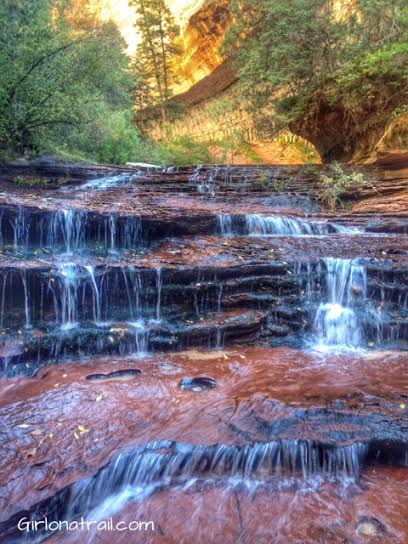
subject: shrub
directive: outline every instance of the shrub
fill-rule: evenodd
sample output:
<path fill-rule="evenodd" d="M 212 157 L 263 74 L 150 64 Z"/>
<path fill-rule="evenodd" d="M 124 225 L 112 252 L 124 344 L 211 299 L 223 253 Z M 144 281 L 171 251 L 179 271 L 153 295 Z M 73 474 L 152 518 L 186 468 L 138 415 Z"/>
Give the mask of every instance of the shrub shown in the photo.
<path fill-rule="evenodd" d="M 362 174 L 357 172 L 347 173 L 339 163 L 335 162 L 329 165 L 329 173 L 320 175 L 321 188 L 319 192 L 319 198 L 333 210 L 339 205 L 342 204 L 341 197 L 346 193 L 359 190 L 367 184 Z"/>

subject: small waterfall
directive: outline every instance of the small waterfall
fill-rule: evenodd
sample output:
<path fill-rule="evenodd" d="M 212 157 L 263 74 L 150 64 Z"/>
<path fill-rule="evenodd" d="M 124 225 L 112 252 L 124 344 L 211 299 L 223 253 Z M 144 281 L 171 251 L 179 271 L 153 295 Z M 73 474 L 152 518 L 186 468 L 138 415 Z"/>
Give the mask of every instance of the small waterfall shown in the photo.
<path fill-rule="evenodd" d="M 129 322 L 128 324 L 130 327 L 129 333 L 133 334 L 137 354 L 142 355 L 146 354 L 148 351 L 148 347 L 150 332 L 149 328 L 143 320 L 141 320 L 134 322 Z"/>
<path fill-rule="evenodd" d="M 85 242 L 85 231 L 87 220 L 87 216 L 86 212 L 80 212 L 70 209 L 66 209 L 61 212 L 54 214 L 50 225 L 53 236 L 52 236 L 47 240 L 47 244 L 49 247 L 53 247 L 58 239 L 58 235 L 62 232 L 66 252 L 71 255 L 73 250 L 78 250 Z M 54 222 L 57 222 L 58 226 L 55 228 Z"/>
<path fill-rule="evenodd" d="M 91 280 L 91 283 L 93 295 L 93 307 L 94 323 L 101 323 L 101 306 L 99 289 L 96 281 L 95 272 L 95 268 L 88 265 L 84 267 L 88 273 Z"/>
<path fill-rule="evenodd" d="M 25 209 L 21 207 L 18 208 L 18 213 L 14 221 L 11 225 L 13 230 L 14 238 L 13 243 L 14 251 L 18 251 L 20 246 L 24 248 L 28 246 L 29 230 L 29 224 L 27 218 L 27 214 Z"/>
<path fill-rule="evenodd" d="M 142 284 L 140 275 L 139 271 L 132 267 L 122 268 L 122 273 L 126 291 L 129 307 L 129 311 L 132 322 L 141 319 L 141 302 Z"/>
<path fill-rule="evenodd" d="M 73 263 L 63 263 L 58 266 L 59 276 L 62 286 L 60 301 L 61 311 L 61 315 L 59 312 L 58 298 L 51 283 L 50 288 L 54 294 L 54 304 L 57 321 L 60 321 L 62 328 L 67 329 L 73 328 L 77 323 L 78 295 L 78 291 L 80 272 L 79 267 Z"/>
<path fill-rule="evenodd" d="M 342 350 L 358 348 L 361 344 L 362 334 L 358 318 L 355 311 L 358 302 L 364 300 L 366 296 L 367 282 L 365 267 L 353 260 L 347 259 L 325 258 L 324 262 L 326 269 L 327 300 L 319 305 L 315 318 L 314 325 L 316 333 L 316 347 L 323 350 L 332 349 Z"/>
<path fill-rule="evenodd" d="M 218 220 L 219 230 L 222 236 L 231 236 L 233 233 L 232 220 L 232 216 L 229 214 L 219 214 L 218 216 Z"/>
<path fill-rule="evenodd" d="M 142 225 L 140 216 L 119 216 L 114 213 L 105 216 L 76 209 L 70 208 L 49 212 L 29 210 L 25 208 L 18 208 L 8 213 L 6 217 L 0 218 L 0 231 L 1 246 L 12 246 L 13 253 L 23 253 L 40 248 L 48 253 L 65 253 L 71 256 L 77 251 L 100 249 L 115 251 L 122 249 L 133 249 L 142 243 Z"/>
<path fill-rule="evenodd" d="M 110 240 L 110 249 L 115 252 L 116 244 L 116 236 L 117 216 L 112 214 L 109 216 L 109 220 Z"/>
<path fill-rule="evenodd" d="M 249 214 L 245 216 L 247 234 L 253 236 L 264 236 L 273 234 L 280 235 L 322 235 L 328 232 L 326 223 L 308 222 L 298 218 L 292 218 L 281 216 L 266 216 L 258 214 Z"/>
<path fill-rule="evenodd" d="M 242 226 L 238 216 L 233 216 L 229 214 L 218 214 L 218 220 L 219 232 L 224 236 L 229 236 L 240 233 L 250 236 L 267 236 L 271 235 L 286 236 L 322 236 L 332 233 L 357 234 L 362 232 L 359 229 L 342 225 L 315 221 L 308 221 L 297 217 L 277 216 L 270 216 L 259 214 L 246 214 L 244 217 L 246 223 Z"/>
<path fill-rule="evenodd" d="M 238 446 L 225 445 L 201 446 L 163 441 L 149 444 L 145 447 L 120 454 L 93 477 L 74 484 L 70 497 L 69 504 L 61 504 L 65 519 L 73 519 L 96 508 L 105 508 L 118 503 L 123 494 L 134 500 L 142 499 L 157 490 L 167 486 L 189 484 L 193 479 L 212 480 L 228 480 L 235 482 L 264 481 L 273 476 L 310 478 L 317 475 L 338 480 L 346 478 L 358 479 L 367 453 L 367 447 L 363 442 L 339 447 L 322 445 L 314 441 L 302 440 L 278 440 L 270 442 Z"/>
<path fill-rule="evenodd" d="M 27 284 L 27 277 L 26 270 L 22 270 L 21 272 L 21 276 L 23 288 L 24 296 L 24 300 L 25 322 L 25 328 L 27 329 L 31 328 L 30 312 L 29 301 L 29 292 Z"/>
<path fill-rule="evenodd" d="M 125 173 L 120 175 L 103 177 L 88 182 L 78 187 L 77 190 L 105 190 L 126 185 L 130 185 L 137 174 L 129 174 Z"/>
<path fill-rule="evenodd" d="M 203 180 L 202 177 L 203 165 L 197 165 L 196 169 L 190 178 L 190 182 L 196 186 L 198 192 L 204 194 L 210 194 L 212 197 L 215 193 L 214 186 L 213 187 L 214 181 L 217 177 L 219 171 L 219 167 L 211 167 L 208 176 Z"/>
<path fill-rule="evenodd" d="M 161 268 L 156 268 L 156 273 L 157 291 L 157 295 L 156 314 L 157 320 L 159 320 L 160 322 L 161 316 L 161 296 L 163 280 L 162 279 L 162 273 Z"/>

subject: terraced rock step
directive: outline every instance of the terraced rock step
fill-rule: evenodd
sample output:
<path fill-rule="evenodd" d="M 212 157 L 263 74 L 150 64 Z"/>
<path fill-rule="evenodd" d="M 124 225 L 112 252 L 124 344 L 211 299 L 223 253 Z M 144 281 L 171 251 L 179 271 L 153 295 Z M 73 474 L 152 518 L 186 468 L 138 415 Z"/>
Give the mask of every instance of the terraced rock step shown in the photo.
<path fill-rule="evenodd" d="M 112 525 L 122 522 L 128 526 L 135 520 L 154 520 L 155 532 L 150 525 L 143 531 L 143 542 L 150 544 L 178 540 L 181 533 L 190 541 L 200 538 L 208 542 L 217 542 L 221 533 L 224 544 L 234 544 L 240 539 L 246 542 L 288 542 L 292 539 L 307 544 L 319 542 L 351 542 L 355 540 L 404 544 L 407 531 L 407 478 L 406 469 L 376 466 L 365 470 L 358 486 L 350 486 L 339 493 L 339 485 L 331 482 L 321 483 L 317 491 L 313 485 L 298 486 L 295 482 L 278 482 L 273 486 L 231 484 L 208 482 L 199 482 L 185 487 L 163 489 L 146 498 L 126 503 L 126 494 L 119 498 L 119 503 L 125 505 L 113 516 Z M 85 544 L 92 544 L 98 536 L 101 544 L 109 544 L 111 540 L 106 531 L 92 529 L 84 537 Z M 51 537 L 50 543 L 76 544 L 74 532 Z M 115 539 L 119 544 L 127 544 L 129 536 L 117 531 Z M 111 504 L 108 499 L 102 506 L 108 511 Z M 207 518 L 214 519 L 213 523 L 202 524 Z"/>
<path fill-rule="evenodd" d="M 223 346 L 238 339 L 250 341 L 262 338 L 264 342 L 298 345 L 310 343 L 317 332 L 326 336 L 331 334 L 325 322 L 335 316 L 320 300 L 342 303 L 345 296 L 360 324 L 361 333 L 358 338 L 350 337 L 351 347 L 361 341 L 371 347 L 393 343 L 405 349 L 408 330 L 408 310 L 405 286 L 407 273 L 400 259 L 358 260 L 328 258 L 301 262 L 277 258 L 279 253 L 263 243 L 255 246 L 242 239 L 231 239 L 226 247 L 210 237 L 179 245 L 178 241 L 166 242 L 146 256 L 114 258 L 105 261 L 84 257 L 66 263 L 62 257 L 36 260 L 3 259 L 0 269 L 0 323 L 3 330 L 1 359 L 4 372 L 28 371 L 20 363 L 29 363 L 31 371 L 43 360 L 88 355 L 141 353 L 147 350 L 182 349 L 188 345 Z M 174 247 L 182 250 L 184 265 L 174 261 Z M 190 252 L 195 251 L 198 266 L 186 265 L 193 260 Z M 341 287 L 339 300 L 332 300 L 336 290 Z M 344 275 L 333 283 L 333 274 Z M 200 247 L 205 247 L 207 256 L 200 254 Z M 336 344 L 343 340 L 335 336 L 332 341 Z M 233 319 L 229 328 L 229 316 Z"/>
<path fill-rule="evenodd" d="M 15 525 L 20 517 L 76 520 L 82 515 L 146 519 L 143 511 L 159 507 L 160 534 L 147 535 L 146 542 L 178 541 L 189 532 L 160 517 L 175 505 L 198 531 L 191 540 L 215 543 L 208 516 L 214 502 L 237 524 L 222 541 L 269 542 L 276 538 L 249 531 L 242 508 L 270 518 L 276 504 L 282 504 L 282 489 L 293 498 L 312 492 L 323 504 L 339 504 L 333 498 L 340 492 L 362 510 L 348 520 L 352 529 L 330 525 L 334 510 L 327 513 L 326 525 L 280 530 L 275 523 L 281 542 L 349 542 L 368 534 L 382 541 L 405 543 L 408 527 L 399 530 L 395 516 L 387 510 L 393 490 L 402 496 L 396 511 L 405 515 L 403 490 L 408 462 L 408 384 L 406 376 L 408 341 L 408 214 L 374 214 L 359 201 L 380 193 L 386 199 L 399 175 L 394 171 L 389 179 L 374 169 L 364 170 L 370 182 L 359 195 L 345 195 L 355 210 L 326 211 L 319 200 L 320 170 L 296 167 L 206 167 L 165 169 L 114 168 L 41 164 L 0 172 L 0 365 L 0 541 L 22 541 Z M 13 176 L 48 175 L 48 189 L 23 189 L 10 184 Z M 381 490 L 379 502 L 364 507 L 365 481 Z M 71 534 L 51 536 L 49 542 L 72 542 Z M 91 534 L 87 542 L 106 541 L 105 536 Z M 400 192 L 406 192 L 405 181 L 398 180 Z M 204 514 L 197 505 L 199 499 L 208 510 Z M 205 523 L 196 522 L 196 515 L 204 515 Z M 330 488 L 331 503 L 323 495 Z"/>
<path fill-rule="evenodd" d="M 39 367 L 51 361 L 57 363 L 65 359 L 87 357 L 99 354 L 126 356 L 156 351 L 180 350 L 195 346 L 208 349 L 227 345 L 235 342 L 250 343 L 259 338 L 266 326 L 267 312 L 248 310 L 242 311 L 217 312 L 197 320 L 180 321 L 176 324 L 156 321 L 118 322 L 96 325 L 88 323 L 62 330 L 59 326 L 47 330 L 35 329 L 7 337 L 0 357 L 3 373 L 12 376 L 20 373 L 31 374 Z"/>

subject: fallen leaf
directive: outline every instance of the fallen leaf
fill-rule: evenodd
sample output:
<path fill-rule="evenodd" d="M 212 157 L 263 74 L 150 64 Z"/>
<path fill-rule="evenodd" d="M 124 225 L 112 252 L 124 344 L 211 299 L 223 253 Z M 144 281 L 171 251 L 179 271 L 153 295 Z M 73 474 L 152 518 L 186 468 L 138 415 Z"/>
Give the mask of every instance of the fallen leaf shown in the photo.
<path fill-rule="evenodd" d="M 42 429 L 37 429 L 33 431 L 30 433 L 33 435 L 39 435 L 43 433 L 45 431 Z"/>
<path fill-rule="evenodd" d="M 31 427 L 31 425 L 29 424 L 21 424 L 16 426 L 19 428 L 22 428 L 23 429 Z"/>
<path fill-rule="evenodd" d="M 82 425 L 78 425 L 78 428 L 81 434 L 87 433 L 90 432 L 86 427 Z"/>

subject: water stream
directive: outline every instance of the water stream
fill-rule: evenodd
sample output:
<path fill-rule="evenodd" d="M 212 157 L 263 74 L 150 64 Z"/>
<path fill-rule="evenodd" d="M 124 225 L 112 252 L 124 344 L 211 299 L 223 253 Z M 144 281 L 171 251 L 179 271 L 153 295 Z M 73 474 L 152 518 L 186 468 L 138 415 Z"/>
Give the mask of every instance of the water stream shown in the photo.
<path fill-rule="evenodd" d="M 314 325 L 316 333 L 316 348 L 322 350 L 338 350 L 357 349 L 362 345 L 363 335 L 360 321 L 357 315 L 357 308 L 364 303 L 367 293 L 367 279 L 365 267 L 354 260 L 346 259 L 326 258 L 323 265 L 326 270 L 326 287 L 327 293 L 325 301 L 320 302 L 315 316 Z"/>
<path fill-rule="evenodd" d="M 247 542 L 272 542 L 255 531 L 257 504 L 260 525 L 267 529 L 271 518 L 281 542 L 350 542 L 368 517 L 377 534 L 399 537 L 397 522 L 384 520 L 362 481 L 369 477 L 380 490 L 383 474 L 391 479 L 390 489 L 400 489 L 408 463 L 405 358 L 399 353 L 407 348 L 408 330 L 405 253 L 386 232 L 358 251 L 365 225 L 315 213 L 310 220 L 301 210 L 266 211 L 262 196 L 261 167 L 239 173 L 235 167 L 200 167 L 155 171 L 142 190 L 129 173 L 90 181 L 69 193 L 64 189 L 53 195 L 39 193 L 37 205 L 6 204 L 1 211 L 0 322 L 0 360 L 1 364 L 0 423 L 5 426 L 4 465 L 12 467 L 0 495 L 0 535 L 13 534 L 16 515 L 25 512 L 34 518 L 46 512 L 54 519 L 103 519 L 109 516 L 129 517 L 144 505 L 156 513 L 177 504 L 176 518 L 193 516 L 189 522 L 200 530 L 196 542 L 222 542 L 220 529 L 214 540 L 211 525 L 221 518 L 253 536 Z M 274 503 L 282 505 L 289 496 L 296 505 L 304 493 L 333 513 L 342 501 L 358 501 L 359 514 L 349 518 L 354 527 L 340 540 L 345 524 L 324 525 L 323 533 L 309 531 L 302 517 L 285 528 L 285 510 L 282 506 L 279 519 L 273 518 Z M 181 523 L 173 534 L 174 518 L 157 515 L 175 542 L 184 540 Z M 114 192 L 116 198 L 131 198 L 126 216 L 106 198 Z M 276 186 L 282 172 L 269 173 L 267 183 Z M 165 191 L 159 194 L 152 187 L 160 174 Z M 237 198 L 252 190 L 256 196 L 249 202 Z M 83 204 L 84 193 L 94 205 L 88 210 Z M 234 542 L 241 538 L 230 527 Z M 252 522 L 243 520 L 252 511 Z M 226 516 L 217 516 L 225 508 Z"/>

